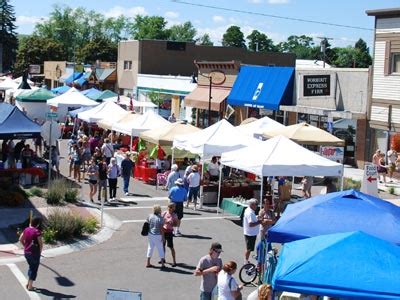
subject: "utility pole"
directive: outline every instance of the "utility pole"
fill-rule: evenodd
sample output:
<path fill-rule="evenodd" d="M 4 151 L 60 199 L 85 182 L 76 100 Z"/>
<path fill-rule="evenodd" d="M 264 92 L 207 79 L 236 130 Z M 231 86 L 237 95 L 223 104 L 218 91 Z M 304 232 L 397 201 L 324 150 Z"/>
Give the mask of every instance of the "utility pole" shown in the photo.
<path fill-rule="evenodd" d="M 4 73 L 3 72 L 3 43 L 0 43 L 0 74 Z"/>
<path fill-rule="evenodd" d="M 321 49 L 321 53 L 323 54 L 323 68 L 325 68 L 326 56 L 326 47 L 327 49 L 328 40 L 333 40 L 333 38 L 325 37 L 318 37 L 316 38 L 321 39 L 320 45 Z"/>

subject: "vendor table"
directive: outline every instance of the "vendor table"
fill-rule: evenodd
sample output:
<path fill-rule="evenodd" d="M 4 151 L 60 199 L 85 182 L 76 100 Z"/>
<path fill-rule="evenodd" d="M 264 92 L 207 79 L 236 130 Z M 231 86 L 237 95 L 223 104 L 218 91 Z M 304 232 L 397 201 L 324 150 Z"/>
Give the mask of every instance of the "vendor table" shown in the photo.
<path fill-rule="evenodd" d="M 246 199 L 256 198 L 259 199 L 260 185 L 251 184 L 244 186 L 245 185 L 239 186 L 221 186 L 221 192 L 220 199 L 236 197 L 240 196 Z M 202 202 L 205 204 L 217 204 L 218 184 L 214 185 L 209 185 L 203 186 L 204 201 Z"/>
<path fill-rule="evenodd" d="M 237 216 L 242 217 L 245 209 L 247 208 L 247 204 L 241 202 L 235 201 L 235 198 L 223 198 L 221 206 L 222 210 L 223 210 Z"/>

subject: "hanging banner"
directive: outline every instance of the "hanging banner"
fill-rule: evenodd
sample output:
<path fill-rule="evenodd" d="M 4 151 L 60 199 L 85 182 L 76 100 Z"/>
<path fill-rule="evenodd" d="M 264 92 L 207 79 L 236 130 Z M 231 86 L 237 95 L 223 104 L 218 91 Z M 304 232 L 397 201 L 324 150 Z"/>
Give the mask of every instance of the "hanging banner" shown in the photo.
<path fill-rule="evenodd" d="M 320 149 L 320 155 L 328 159 L 339 163 L 343 163 L 344 157 L 344 147 L 326 146 L 321 146 Z"/>

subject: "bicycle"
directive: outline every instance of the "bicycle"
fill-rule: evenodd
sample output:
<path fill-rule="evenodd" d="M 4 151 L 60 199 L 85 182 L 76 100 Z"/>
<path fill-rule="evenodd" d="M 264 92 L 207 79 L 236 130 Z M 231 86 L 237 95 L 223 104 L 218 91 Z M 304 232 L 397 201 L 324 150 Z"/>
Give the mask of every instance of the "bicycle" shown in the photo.
<path fill-rule="evenodd" d="M 248 284 L 253 283 L 253 282 L 257 277 L 259 273 L 258 267 L 254 264 L 250 262 L 244 264 L 239 271 L 239 278 L 243 284 L 247 285 Z"/>

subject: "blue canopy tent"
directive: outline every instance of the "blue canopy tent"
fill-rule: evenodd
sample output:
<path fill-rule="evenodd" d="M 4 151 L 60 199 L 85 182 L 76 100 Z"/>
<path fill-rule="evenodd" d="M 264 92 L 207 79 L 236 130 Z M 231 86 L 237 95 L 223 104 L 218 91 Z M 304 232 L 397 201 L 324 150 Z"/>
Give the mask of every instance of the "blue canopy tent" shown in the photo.
<path fill-rule="evenodd" d="M 90 77 L 90 76 L 92 72 L 91 71 L 89 72 L 82 73 L 84 74 L 78 79 L 74 81 L 74 83 L 79 85 L 81 87 L 87 82 Z"/>
<path fill-rule="evenodd" d="M 66 80 L 65 78 L 65 82 L 67 85 L 71 85 L 73 84 L 75 80 L 77 80 L 83 76 L 85 74 L 81 72 L 73 72 L 73 74 L 71 74 Z"/>
<path fill-rule="evenodd" d="M 100 96 L 102 92 L 99 90 L 95 88 L 92 88 L 85 90 L 81 92 L 83 95 L 93 100 L 94 99 L 95 99 L 99 96 Z"/>
<path fill-rule="evenodd" d="M 60 95 L 68 91 L 71 87 L 64 85 L 66 86 L 62 86 L 55 88 L 51 89 L 52 92 L 58 95 Z"/>
<path fill-rule="evenodd" d="M 9 139 L 25 139 L 39 137 L 41 132 L 41 127 L 30 119 L 22 112 L 15 106 L 8 116 L 0 125 L 0 140 Z"/>
<path fill-rule="evenodd" d="M 347 232 L 315 237 L 289 243 L 284 245 L 272 280 L 272 285 L 275 291 L 284 291 L 300 293 L 310 295 L 319 295 L 349 299 L 400 299 L 400 247 L 362 232 Z"/>
<path fill-rule="evenodd" d="M 293 100 L 294 71 L 294 67 L 277 67 L 255 66 L 242 66 L 226 102 L 231 105 L 270 109 L 271 110 L 279 110 L 279 105 L 291 105 Z"/>
<path fill-rule="evenodd" d="M 16 106 L 14 106 L 10 104 L 5 102 L 1 102 L 0 105 L 0 124 L 4 122 L 11 113 L 15 107 Z"/>
<path fill-rule="evenodd" d="M 394 205 L 389 202 L 380 199 L 354 190 L 349 190 L 317 196 L 288 206 L 276 224 L 268 230 L 268 240 L 271 242 L 284 243 L 306 238 L 327 234 L 355 231 L 363 231 L 369 234 L 391 242 L 400 245 L 400 207 Z"/>

